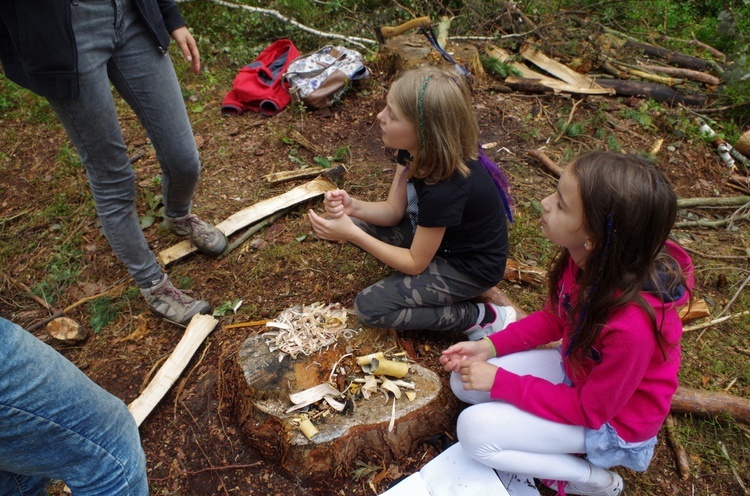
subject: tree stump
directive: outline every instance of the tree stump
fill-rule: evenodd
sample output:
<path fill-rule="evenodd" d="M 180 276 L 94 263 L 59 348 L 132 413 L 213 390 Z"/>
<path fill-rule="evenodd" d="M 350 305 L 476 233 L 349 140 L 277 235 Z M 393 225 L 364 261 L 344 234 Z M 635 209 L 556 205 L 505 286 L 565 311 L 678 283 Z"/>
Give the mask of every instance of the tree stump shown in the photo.
<path fill-rule="evenodd" d="M 250 447 L 270 461 L 278 464 L 291 477 L 310 488 L 328 494 L 335 489 L 337 480 L 350 477 L 357 460 L 381 465 L 390 461 L 403 462 L 431 437 L 453 429 L 460 404 L 447 386 L 448 374 L 441 375 L 409 361 L 409 372 L 402 380 L 415 383 L 416 398 L 411 401 L 403 394 L 395 402 L 395 417 L 393 428 L 389 431 L 395 396 L 379 391 L 366 400 L 357 392 L 353 380 L 365 376 L 354 358 L 381 351 L 400 349 L 395 332 L 359 326 L 361 330 L 349 340 L 342 339 L 334 345 L 309 356 L 285 357 L 280 361 L 278 351 L 271 352 L 263 336 L 257 335 L 247 338 L 238 354 L 236 366 L 226 377 L 229 398 L 242 433 Z M 323 401 L 310 407 L 309 415 L 318 433 L 309 439 L 294 425 L 302 410 L 287 412 L 293 406 L 289 395 L 325 383 L 332 384 L 346 395 L 335 399 L 347 405 L 341 413 L 329 408 Z"/>
<path fill-rule="evenodd" d="M 431 46 L 426 37 L 419 33 L 411 33 L 399 36 L 388 39 L 386 43 L 381 45 L 378 57 L 378 68 L 385 77 L 386 81 L 390 81 L 403 71 L 425 65 L 439 66 L 448 68 L 453 67 L 451 63 L 447 61 Z M 483 77 L 485 72 L 481 63 L 477 48 L 473 44 L 448 42 L 445 49 L 456 61 L 462 65 L 475 77 Z"/>
<path fill-rule="evenodd" d="M 743 133 L 737 141 L 734 146 L 738 151 L 747 157 L 750 157 L 750 130 Z"/>

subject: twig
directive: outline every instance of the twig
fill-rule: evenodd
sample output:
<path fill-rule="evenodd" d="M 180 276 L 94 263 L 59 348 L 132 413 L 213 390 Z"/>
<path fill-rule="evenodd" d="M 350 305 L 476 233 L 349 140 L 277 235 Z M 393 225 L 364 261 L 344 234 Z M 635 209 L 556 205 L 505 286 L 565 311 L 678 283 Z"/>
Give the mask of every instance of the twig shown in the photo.
<path fill-rule="evenodd" d="M 738 196 L 734 197 L 707 197 L 685 198 L 681 198 L 677 200 L 677 204 L 678 208 L 688 208 L 704 206 L 740 206 L 750 204 L 750 196 Z"/>
<path fill-rule="evenodd" d="M 745 315 L 750 314 L 750 311 L 743 311 L 738 313 L 714 319 L 706 323 L 698 324 L 693 326 L 683 327 L 683 332 L 687 332 L 692 331 L 699 330 L 721 323 L 725 321 Z"/>
<path fill-rule="evenodd" d="M 700 227 L 719 227 L 734 222 L 734 221 L 750 219 L 750 214 L 745 214 L 740 216 L 723 219 L 712 221 L 704 220 L 676 222 L 674 228 Z"/>
<path fill-rule="evenodd" d="M 747 489 L 744 484 L 735 467 L 733 462 L 729 456 L 728 452 L 725 446 L 722 441 L 718 441 L 719 446 L 722 454 L 725 458 L 729 464 L 731 470 L 735 478 L 742 489 L 743 490 L 743 494 L 747 494 Z"/>
<path fill-rule="evenodd" d="M 573 106 L 569 114 L 567 121 L 562 128 L 556 137 L 551 141 L 554 143 L 560 140 L 567 130 L 572 121 L 574 115 L 577 108 L 583 101 L 583 99 L 573 102 Z"/>
<path fill-rule="evenodd" d="M 730 307 L 738 297 L 741 292 L 744 288 L 750 281 L 750 274 L 741 284 L 739 288 L 731 299 L 724 308 L 719 314 L 719 316 L 723 315 L 727 313 Z"/>
<path fill-rule="evenodd" d="M 666 419 L 665 424 L 667 436 L 671 445 L 676 458 L 677 467 L 683 480 L 689 478 L 690 474 L 690 469 L 687 455 L 683 446 L 679 441 L 676 430 L 673 416 L 670 414 Z"/>
<path fill-rule="evenodd" d="M 739 256 L 725 255 L 712 255 L 697 251 L 684 246 L 681 246 L 684 250 L 692 254 L 697 255 L 704 258 L 713 259 L 723 259 L 742 260 L 749 259 L 750 255 L 746 256 L 742 256 L 738 255 Z"/>

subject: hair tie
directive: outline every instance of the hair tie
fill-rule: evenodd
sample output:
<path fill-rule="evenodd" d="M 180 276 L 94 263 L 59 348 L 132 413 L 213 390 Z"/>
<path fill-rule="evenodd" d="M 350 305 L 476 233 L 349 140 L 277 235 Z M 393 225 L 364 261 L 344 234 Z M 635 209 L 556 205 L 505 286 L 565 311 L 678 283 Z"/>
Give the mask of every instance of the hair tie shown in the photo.
<path fill-rule="evenodd" d="M 431 78 L 431 75 L 427 75 L 422 84 L 418 93 L 417 105 L 418 115 L 419 139 L 419 146 L 421 150 L 424 146 L 424 123 L 423 100 L 426 87 Z"/>

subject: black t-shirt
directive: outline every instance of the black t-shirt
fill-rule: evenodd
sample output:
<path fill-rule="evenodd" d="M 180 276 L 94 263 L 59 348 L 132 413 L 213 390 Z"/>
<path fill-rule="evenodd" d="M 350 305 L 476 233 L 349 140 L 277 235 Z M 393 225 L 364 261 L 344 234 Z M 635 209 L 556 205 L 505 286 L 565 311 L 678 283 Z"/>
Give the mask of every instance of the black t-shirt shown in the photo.
<path fill-rule="evenodd" d="M 416 189 L 418 201 L 418 216 L 417 225 L 425 227 L 446 227 L 446 232 L 436 255 L 444 258 L 454 267 L 488 285 L 494 285 L 502 280 L 506 266 L 508 238 L 506 216 L 501 196 L 491 177 L 479 161 L 471 161 L 466 164 L 471 172 L 466 178 L 457 173 L 447 180 L 430 185 L 419 179 L 410 180 Z"/>

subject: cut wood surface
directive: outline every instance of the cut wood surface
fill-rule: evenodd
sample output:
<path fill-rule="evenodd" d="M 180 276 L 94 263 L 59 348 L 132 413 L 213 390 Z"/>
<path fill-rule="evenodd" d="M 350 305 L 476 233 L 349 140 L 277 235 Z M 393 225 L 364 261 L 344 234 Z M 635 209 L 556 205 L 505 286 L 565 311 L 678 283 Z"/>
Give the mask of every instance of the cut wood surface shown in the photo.
<path fill-rule="evenodd" d="M 613 90 L 599 87 L 595 84 L 592 86 L 587 82 L 585 86 L 570 84 L 562 80 L 553 78 L 539 72 L 535 71 L 524 64 L 516 61 L 511 60 L 512 55 L 504 49 L 489 44 L 485 49 L 485 53 L 489 56 L 509 65 L 518 71 L 523 77 L 509 76 L 505 79 L 507 85 L 517 91 L 532 93 L 550 91 L 583 94 L 614 94 Z"/>
<path fill-rule="evenodd" d="M 304 201 L 321 195 L 328 191 L 336 189 L 336 185 L 331 181 L 321 176 L 311 181 L 296 187 L 286 193 L 259 202 L 238 212 L 215 226 L 228 236 L 240 229 L 263 219 L 273 214 L 277 211 L 295 205 Z M 183 241 L 163 250 L 159 254 L 159 258 L 162 264 L 166 266 L 175 261 L 196 251 L 196 247 L 188 240 Z"/>
<path fill-rule="evenodd" d="M 142 423 L 177 380 L 200 345 L 216 326 L 218 320 L 211 316 L 198 314 L 193 317 L 186 329 L 184 335 L 171 354 L 139 397 L 127 406 L 139 427 Z"/>
<path fill-rule="evenodd" d="M 695 414 L 701 416 L 715 416 L 728 415 L 736 420 L 750 425 L 750 400 L 724 392 L 708 391 L 680 386 L 672 399 L 671 408 L 672 413 Z"/>
<path fill-rule="evenodd" d="M 520 55 L 525 59 L 531 62 L 570 85 L 584 89 L 590 89 L 601 90 L 602 93 L 609 94 L 613 93 L 598 85 L 595 80 L 577 72 L 562 64 L 552 59 L 530 46 L 525 46 L 520 51 Z"/>

